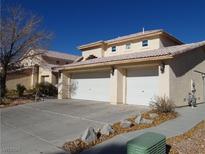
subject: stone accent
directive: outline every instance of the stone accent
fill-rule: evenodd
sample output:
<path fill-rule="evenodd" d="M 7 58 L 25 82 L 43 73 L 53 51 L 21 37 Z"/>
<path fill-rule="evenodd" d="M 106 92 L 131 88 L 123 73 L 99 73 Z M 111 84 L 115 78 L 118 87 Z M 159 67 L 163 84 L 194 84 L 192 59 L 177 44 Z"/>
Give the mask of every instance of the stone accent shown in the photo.
<path fill-rule="evenodd" d="M 113 130 L 111 125 L 109 124 L 105 124 L 101 130 L 100 131 L 101 134 L 105 135 L 109 135 L 115 131 Z"/>
<path fill-rule="evenodd" d="M 120 126 L 123 128 L 127 128 L 131 127 L 132 123 L 130 121 L 126 120 L 122 120 L 120 123 Z"/>
<path fill-rule="evenodd" d="M 135 123 L 138 124 L 140 124 L 142 119 L 141 113 L 139 116 L 137 116 L 136 120 L 135 118 Z"/>
<path fill-rule="evenodd" d="M 86 143 L 90 143 L 96 140 L 97 138 L 96 132 L 95 132 L 94 128 L 91 127 L 87 128 L 83 134 L 82 133 L 81 140 Z"/>

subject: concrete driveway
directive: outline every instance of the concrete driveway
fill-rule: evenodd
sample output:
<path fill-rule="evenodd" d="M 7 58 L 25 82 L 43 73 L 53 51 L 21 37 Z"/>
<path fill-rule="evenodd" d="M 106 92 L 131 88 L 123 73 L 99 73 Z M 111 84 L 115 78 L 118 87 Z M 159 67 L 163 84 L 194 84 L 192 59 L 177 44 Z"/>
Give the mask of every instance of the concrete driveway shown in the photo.
<path fill-rule="evenodd" d="M 74 139 L 80 135 L 87 127 L 91 126 L 95 128 L 100 128 L 103 124 L 108 123 L 112 123 L 136 114 L 142 111 L 146 110 L 146 108 L 142 106 L 118 105 L 111 105 L 107 103 L 97 102 L 93 101 L 77 100 L 48 100 L 41 102 L 28 104 L 2 109 L 1 110 L 1 150 L 3 154 L 64 154 L 65 152 L 60 148 L 64 142 Z"/>

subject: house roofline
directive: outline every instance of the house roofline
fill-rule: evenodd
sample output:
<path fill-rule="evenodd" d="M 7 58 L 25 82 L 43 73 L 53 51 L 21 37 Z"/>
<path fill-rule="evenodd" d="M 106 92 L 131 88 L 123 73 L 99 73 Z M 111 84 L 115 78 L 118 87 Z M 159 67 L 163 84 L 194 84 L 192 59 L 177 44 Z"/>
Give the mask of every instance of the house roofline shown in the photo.
<path fill-rule="evenodd" d="M 83 69 L 87 68 L 102 67 L 106 66 L 119 65 L 124 64 L 135 63 L 139 63 L 151 61 L 159 61 L 164 60 L 173 59 L 174 57 L 170 55 L 165 55 L 161 56 L 157 56 L 149 57 L 134 59 L 118 60 L 107 62 L 102 62 L 91 64 L 85 64 L 74 66 L 67 66 L 69 67 L 65 66 L 60 68 L 58 68 L 58 70 L 65 71 L 77 69 Z"/>
<path fill-rule="evenodd" d="M 90 43 L 77 47 L 77 49 L 82 50 L 84 50 L 95 47 L 98 47 L 106 44 L 107 45 L 111 45 L 124 42 L 130 41 L 134 39 L 142 39 L 147 37 L 158 36 L 156 35 L 161 35 L 165 36 L 169 38 L 180 45 L 184 43 L 172 35 L 165 31 L 161 29 L 160 30 L 156 30 L 152 32 L 149 32 L 148 30 L 147 34 L 145 30 L 145 33 L 137 34 L 139 35 L 132 34 L 116 38 L 110 40 L 104 41 L 103 40 L 91 43 Z"/>

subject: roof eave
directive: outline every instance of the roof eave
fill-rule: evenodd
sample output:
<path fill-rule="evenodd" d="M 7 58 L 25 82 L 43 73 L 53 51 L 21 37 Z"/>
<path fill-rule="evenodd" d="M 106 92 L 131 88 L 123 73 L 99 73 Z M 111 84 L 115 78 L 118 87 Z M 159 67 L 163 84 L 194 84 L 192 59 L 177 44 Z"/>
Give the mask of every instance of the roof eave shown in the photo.
<path fill-rule="evenodd" d="M 95 42 L 83 45 L 77 47 L 77 49 L 82 50 L 89 48 L 90 48 L 103 45 L 104 43 L 104 41 L 98 41 L 96 42 Z"/>
<path fill-rule="evenodd" d="M 76 69 L 81 69 L 90 68 L 106 66 L 118 65 L 125 64 L 134 63 L 138 63 L 151 61 L 155 61 L 166 60 L 171 59 L 174 57 L 170 55 L 163 55 L 165 56 L 149 57 L 143 58 L 131 59 L 121 60 L 106 62 L 102 62 L 91 64 L 85 64 L 74 66 L 65 66 L 62 68 L 58 70 L 66 71 Z"/>
<path fill-rule="evenodd" d="M 184 42 L 183 42 L 170 34 L 165 31 L 162 31 L 162 34 L 166 36 L 174 41 L 180 45 L 184 44 Z"/>

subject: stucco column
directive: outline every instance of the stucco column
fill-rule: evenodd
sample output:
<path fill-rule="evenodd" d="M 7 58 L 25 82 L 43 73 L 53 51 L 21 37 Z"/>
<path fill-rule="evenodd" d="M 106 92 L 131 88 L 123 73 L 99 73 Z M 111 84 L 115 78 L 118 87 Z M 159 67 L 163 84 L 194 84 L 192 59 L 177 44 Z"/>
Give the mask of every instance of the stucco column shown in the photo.
<path fill-rule="evenodd" d="M 32 69 L 31 82 L 31 88 L 35 88 L 35 87 L 38 82 L 38 66 L 33 66 Z"/>
<path fill-rule="evenodd" d="M 63 71 L 60 75 L 59 81 L 58 84 L 58 99 L 66 99 L 70 98 L 70 94 L 69 89 L 70 82 L 71 78 L 70 80 L 70 75 L 64 72 Z"/>
<path fill-rule="evenodd" d="M 170 97 L 170 66 L 168 65 L 164 65 L 164 72 L 162 72 L 160 66 L 158 67 L 159 75 L 159 93 L 158 91 L 159 96 L 163 97 L 164 96 L 168 97 L 169 99 Z"/>
<path fill-rule="evenodd" d="M 112 70 L 110 75 L 111 93 L 111 104 L 122 104 L 124 101 L 124 82 L 125 70 L 123 69 L 115 68 L 113 73 Z"/>

